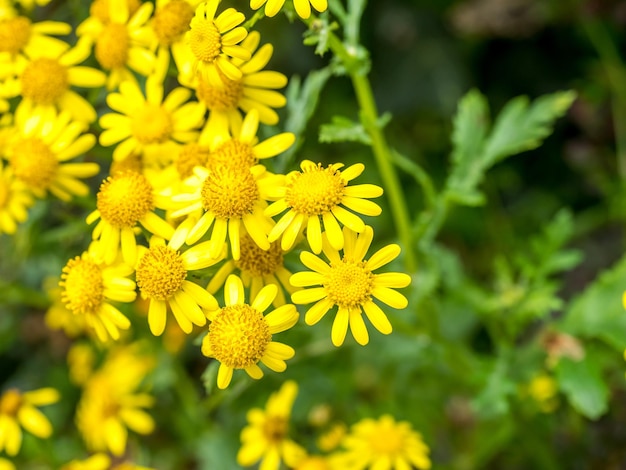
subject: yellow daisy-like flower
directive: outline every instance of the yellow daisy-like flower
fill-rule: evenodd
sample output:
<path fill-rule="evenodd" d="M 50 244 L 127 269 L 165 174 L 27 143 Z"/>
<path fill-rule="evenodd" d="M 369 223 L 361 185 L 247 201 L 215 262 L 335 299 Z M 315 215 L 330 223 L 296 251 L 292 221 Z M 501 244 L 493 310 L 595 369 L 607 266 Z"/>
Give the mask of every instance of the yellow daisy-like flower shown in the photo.
<path fill-rule="evenodd" d="M 321 12 L 326 11 L 328 4 L 327 0 L 293 0 L 293 4 L 296 11 L 299 16 L 304 19 L 309 19 L 311 12 L 311 5 L 316 11 Z M 284 4 L 285 0 L 250 0 L 250 7 L 255 10 L 260 8 L 265 4 L 265 15 L 269 17 L 273 17 L 280 11 Z"/>
<path fill-rule="evenodd" d="M 14 234 L 17 230 L 18 224 L 25 222 L 28 217 L 28 209 L 33 205 L 34 201 L 25 183 L 15 178 L 11 168 L 4 168 L 0 159 L 0 233 Z"/>
<path fill-rule="evenodd" d="M 250 288 L 250 296 L 254 298 L 265 285 L 272 284 L 280 286 L 273 304 L 276 308 L 286 303 L 284 291 L 292 294 L 295 290 L 288 281 L 292 273 L 285 268 L 283 261 L 284 254 L 278 242 L 271 243 L 268 250 L 261 249 L 246 233 L 240 237 L 240 258 L 236 260 L 231 259 L 222 265 L 219 270 L 215 273 L 208 284 L 207 290 L 214 295 L 224 284 L 228 276 L 234 272 L 238 272 L 245 286 Z"/>
<path fill-rule="evenodd" d="M 180 72 L 183 76 L 198 73 L 202 74 L 204 79 L 215 86 L 221 86 L 222 82 L 219 72 L 223 73 L 228 79 L 237 80 L 242 77 L 242 73 L 238 66 L 231 62 L 230 58 L 237 58 L 244 61 L 250 58 L 250 51 L 238 44 L 248 35 L 244 27 L 239 26 L 245 19 L 244 15 L 233 8 L 227 9 L 215 17 L 220 0 L 209 0 L 199 5 L 190 24 L 190 29 L 186 34 L 186 41 L 188 48 L 184 57 L 178 57 L 177 64 Z"/>
<path fill-rule="evenodd" d="M 535 401 L 542 412 L 547 413 L 553 412 L 558 407 L 558 385 L 555 379 L 546 373 L 539 373 L 526 385 L 522 391 Z"/>
<path fill-rule="evenodd" d="M 320 217 L 331 246 L 336 250 L 341 250 L 344 245 L 344 239 L 339 222 L 357 233 L 364 231 L 365 224 L 359 216 L 347 210 L 344 206 L 357 213 L 369 216 L 375 216 L 381 214 L 381 207 L 366 198 L 379 197 L 383 192 L 381 187 L 371 184 L 365 184 L 348 186 L 348 183 L 360 175 L 364 170 L 364 164 L 354 164 L 340 172 L 344 164 L 331 164 L 326 168 L 305 159 L 301 164 L 301 171 L 295 171 L 288 174 L 284 186 L 274 188 L 269 197 L 277 200 L 266 209 L 266 215 L 275 216 L 288 209 L 269 234 L 269 241 L 277 240 L 282 235 L 281 246 L 286 251 L 292 247 L 299 234 L 306 228 L 306 234 L 309 245 L 314 253 L 319 254 L 322 249 L 322 232 Z"/>
<path fill-rule="evenodd" d="M 74 86 L 92 88 L 104 86 L 107 76 L 102 72 L 93 68 L 79 65 L 89 57 L 91 51 L 89 43 L 85 41 L 80 41 L 76 46 L 68 50 L 55 52 L 44 49 L 31 52 L 26 60 L 25 56 L 16 61 L 15 70 L 16 76 L 14 86 L 7 82 L 6 86 L 11 88 L 14 96 L 22 95 L 22 99 L 18 108 L 25 107 L 24 113 L 28 115 L 46 115 L 50 113 L 50 108 L 69 111 L 73 120 L 92 122 L 96 119 L 96 113 L 92 105 L 84 98 L 69 87 Z"/>
<path fill-rule="evenodd" d="M 73 311 L 67 308 L 62 299 L 62 290 L 59 285 L 60 277 L 52 277 L 46 279 L 43 286 L 51 303 L 46 312 L 44 319 L 46 326 L 52 330 L 61 330 L 70 338 L 75 338 L 86 332 L 94 332 L 88 326 L 85 316 L 79 315 L 75 315 Z"/>
<path fill-rule="evenodd" d="M 11 461 L 0 457 L 0 470 L 16 470 L 16 468 L 14 464 Z"/>
<path fill-rule="evenodd" d="M 418 432 L 414 431 L 410 423 L 403 421 L 396 422 L 391 415 L 383 415 L 377 420 L 366 418 L 353 425 L 350 434 L 345 437 L 342 444 L 345 449 L 341 454 L 332 458 L 335 468 L 340 468 L 344 470 L 362 470 L 368 468 L 396 470 L 404 470 L 412 468 L 423 469 L 430 469 L 431 463 L 428 455 L 429 449 Z"/>
<path fill-rule="evenodd" d="M 69 48 L 68 43 L 48 35 L 66 35 L 72 32 L 72 27 L 66 23 L 54 21 L 45 21 L 34 23 L 28 18 L 24 16 L 12 15 L 9 10 L 5 10 L 4 15 L 0 15 L 0 77 L 4 76 L 13 71 L 11 67 L 21 54 L 32 55 L 44 50 L 51 54 L 60 54 Z"/>
<path fill-rule="evenodd" d="M 263 375 L 263 371 L 258 365 L 259 360 L 273 371 L 282 372 L 287 369 L 285 360 L 292 358 L 296 352 L 289 346 L 272 340 L 272 335 L 287 330 L 297 323 L 299 315 L 293 304 L 285 304 L 266 315 L 262 314 L 273 302 L 278 290 L 277 285 L 271 284 L 264 287 L 250 304 L 245 303 L 244 287 L 240 278 L 231 274 L 226 281 L 224 289 L 225 306 L 209 314 L 210 323 L 208 332 L 202 341 L 202 352 L 205 356 L 214 358 L 220 362 L 217 378 L 217 384 L 220 389 L 226 388 L 231 381 L 234 369 L 244 369 L 252 379 L 260 379 Z"/>
<path fill-rule="evenodd" d="M 60 470 L 155 470 L 151 468 L 134 464 L 127 461 L 121 462 L 118 464 L 114 464 L 109 456 L 103 453 L 97 453 L 84 460 L 74 460 L 62 466 Z"/>
<path fill-rule="evenodd" d="M 150 2 L 143 2 L 133 14 L 131 2 L 125 0 L 109 0 L 101 4 L 100 9 L 91 9 L 91 16 L 77 27 L 76 32 L 79 37 L 84 37 L 95 43 L 94 50 L 94 55 L 101 68 L 108 72 L 107 88 L 112 89 L 126 81 L 137 81 L 131 70 L 143 76 L 147 76 L 153 71 L 156 60 L 154 53 L 150 49 L 150 45 L 153 41 L 152 32 L 146 25 L 154 9 L 154 4 Z M 99 10 L 108 7 L 106 15 Z"/>
<path fill-rule="evenodd" d="M 328 457 L 323 456 L 319 455 L 308 455 L 303 458 L 297 462 L 295 466 L 293 466 L 293 470 L 333 470 L 330 462 Z"/>
<path fill-rule="evenodd" d="M 409 286 L 411 279 L 409 275 L 402 273 L 391 273 L 373 274 L 375 270 L 395 259 L 400 253 L 400 246 L 392 243 L 380 249 L 367 260 L 364 259 L 373 239 L 373 228 L 366 226 L 360 235 L 344 227 L 345 246 L 342 257 L 330 244 L 326 235 L 323 240 L 323 252 L 330 264 L 309 252 L 302 252 L 300 256 L 302 263 L 312 271 L 295 273 L 290 279 L 292 285 L 298 287 L 320 286 L 295 292 L 291 297 L 294 304 L 306 304 L 317 302 L 306 312 L 305 321 L 308 325 L 315 325 L 332 308 L 337 305 L 338 309 L 332 328 L 331 338 L 334 345 L 339 346 L 343 344 L 349 326 L 353 336 L 360 345 L 368 344 L 369 336 L 362 316 L 363 310 L 373 326 L 383 334 L 391 334 L 392 328 L 387 317 L 380 307 L 372 300 L 374 298 L 393 308 L 402 309 L 408 305 L 407 298 L 393 289 Z"/>
<path fill-rule="evenodd" d="M 167 222 L 154 213 L 155 208 L 162 207 L 163 203 L 148 180 L 143 174 L 132 171 L 120 171 L 104 180 L 97 195 L 97 209 L 87 216 L 86 223 L 90 224 L 100 219 L 93 231 L 92 238 L 100 241 L 96 255 L 109 264 L 113 263 L 121 249 L 122 257 L 125 263 L 131 266 L 135 265 L 137 257 L 137 246 L 135 230 L 140 224 L 151 233 L 166 239 L 170 238 L 174 233 L 174 228 Z"/>
<path fill-rule="evenodd" d="M 119 93 L 112 93 L 107 96 L 107 103 L 114 110 L 120 112 L 104 114 L 100 119 L 100 124 L 104 129 L 99 138 L 100 145 L 109 146 L 118 144 L 113 153 L 114 160 L 121 160 L 135 153 L 141 153 L 145 164 L 147 160 L 154 160 L 155 156 L 171 154 L 179 144 L 191 142 L 199 137 L 199 129 L 204 120 L 204 109 L 198 102 L 187 102 L 191 95 L 190 91 L 181 87 L 175 89 L 163 100 L 163 84 L 155 77 L 150 77 L 146 83 L 146 97 L 135 82 L 125 82 L 120 85 Z"/>
<path fill-rule="evenodd" d="M 254 408 L 248 411 L 247 415 L 248 425 L 241 431 L 241 439 L 242 445 L 237 455 L 237 462 L 243 466 L 251 466 L 261 460 L 259 468 L 263 470 L 279 470 L 282 460 L 291 468 L 306 456 L 305 450 L 288 437 L 289 425 L 292 408 L 298 392 L 298 387 L 295 381 L 289 380 L 282 385 L 279 391 L 272 393 L 266 404 L 265 410 Z"/>
<path fill-rule="evenodd" d="M 141 247 L 136 270 L 136 278 L 142 297 L 150 300 L 148 314 L 148 322 L 152 333 L 156 336 L 160 336 L 166 327 L 167 307 L 169 306 L 180 328 L 186 333 L 191 333 L 193 325 L 202 326 L 206 324 L 207 318 L 205 312 L 217 309 L 218 305 L 216 300 L 209 292 L 187 278 L 190 271 L 203 269 L 221 260 L 209 256 L 207 250 L 208 242 L 201 243 L 181 253 L 179 250 L 185 239 L 175 236 L 167 246 L 162 239 L 157 237 L 152 239 L 150 248 Z"/>
<path fill-rule="evenodd" d="M 118 457 L 124 454 L 128 438 L 128 429 L 143 435 L 151 434 L 155 427 L 154 419 L 143 409 L 153 406 L 154 399 L 151 395 L 139 391 L 146 375 L 155 365 L 154 358 L 139 353 L 137 343 L 119 349 L 113 350 L 104 365 L 88 379 L 77 407 L 76 424 L 89 450 L 97 452 L 108 451 Z"/>
<path fill-rule="evenodd" d="M 4 451 L 10 456 L 16 456 L 20 449 L 23 435 L 22 428 L 37 437 L 44 439 L 50 437 L 52 433 L 52 427 L 48 419 L 37 407 L 56 403 L 60 397 L 58 391 L 52 388 L 43 388 L 27 392 L 23 392 L 11 387 L 0 396 L 0 451 Z"/>
<path fill-rule="evenodd" d="M 103 265 L 94 254 L 98 249 L 92 249 L 81 255 L 69 260 L 62 271 L 60 285 L 63 290 L 61 296 L 66 307 L 76 315 L 82 315 L 87 326 L 94 330 L 100 341 L 105 342 L 110 338 L 116 340 L 120 338 L 120 330 L 127 330 L 130 326 L 130 320 L 108 301 L 113 301 L 129 303 L 135 300 L 136 296 L 134 281 L 126 277 L 134 272 L 131 267 L 121 264 L 109 266 Z"/>
<path fill-rule="evenodd" d="M 235 58 L 230 61 L 242 71 L 242 78 L 233 80 L 226 77 L 223 73 L 219 72 L 222 82 L 219 86 L 214 86 L 199 75 L 192 76 L 192 80 L 181 75 L 179 79 L 183 85 L 195 88 L 197 99 L 210 111 L 207 126 L 216 126 L 220 128 L 230 128 L 236 132 L 241 128 L 243 117 L 241 111 L 246 113 L 255 108 L 259 114 L 259 121 L 265 124 L 274 125 L 278 123 L 279 117 L 274 108 L 280 108 L 286 105 L 286 98 L 276 90 L 284 87 L 287 83 L 287 77 L 282 73 L 263 69 L 272 57 L 273 49 L 272 44 L 266 44 L 257 50 L 260 40 L 260 34 L 254 30 L 242 41 L 241 46 L 250 51 L 251 57 L 248 61 Z"/>
<path fill-rule="evenodd" d="M 48 191 L 64 201 L 69 201 L 73 195 L 84 196 L 89 193 L 89 187 L 78 179 L 94 176 L 99 172 L 99 165 L 93 162 L 73 163 L 67 162 L 89 151 L 95 145 L 95 137 L 91 134 L 83 134 L 87 127 L 86 122 L 72 121 L 69 113 L 65 111 L 57 114 L 53 109 L 45 116 L 30 116 L 27 107 L 22 107 L 15 115 L 15 134 L 8 143 L 5 152 L 14 176 L 28 186 L 35 196 L 43 198 Z"/>

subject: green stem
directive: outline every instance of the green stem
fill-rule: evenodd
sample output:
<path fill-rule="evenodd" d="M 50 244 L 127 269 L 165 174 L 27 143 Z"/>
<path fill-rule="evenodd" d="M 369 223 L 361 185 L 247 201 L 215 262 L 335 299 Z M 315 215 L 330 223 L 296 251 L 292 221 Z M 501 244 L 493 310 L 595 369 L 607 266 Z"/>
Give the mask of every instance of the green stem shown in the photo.
<path fill-rule="evenodd" d="M 417 267 L 409 213 L 398 175 L 392 163 L 392 155 L 383 133 L 378 123 L 379 116 L 372 90 L 371 85 L 359 59 L 348 51 L 345 46 L 334 34 L 330 33 L 328 43 L 333 52 L 342 62 L 351 78 L 360 109 L 361 122 L 371 139 L 373 151 L 379 172 L 389 199 L 392 214 L 404 252 L 405 265 L 409 272 L 414 272 Z"/>

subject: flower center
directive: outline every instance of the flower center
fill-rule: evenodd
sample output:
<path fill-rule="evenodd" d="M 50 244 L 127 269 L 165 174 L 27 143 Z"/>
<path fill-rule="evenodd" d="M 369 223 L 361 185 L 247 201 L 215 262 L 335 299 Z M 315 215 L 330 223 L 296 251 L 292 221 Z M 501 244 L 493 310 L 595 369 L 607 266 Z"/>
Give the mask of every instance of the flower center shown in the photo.
<path fill-rule="evenodd" d="M 287 204 L 297 212 L 302 213 L 308 216 L 320 215 L 329 211 L 340 203 L 344 195 L 346 183 L 341 177 L 341 173 L 332 167 L 322 168 L 321 163 L 314 167 L 307 168 L 300 172 L 296 172 L 291 174 L 287 184 L 286 199 Z"/>
<path fill-rule="evenodd" d="M 259 199 L 259 192 L 257 184 L 253 175 L 249 170 L 234 169 L 221 166 L 213 169 L 204 181 L 201 191 L 201 195 L 203 207 L 206 211 L 213 212 L 217 218 L 227 218 L 240 217 L 247 213 L 251 213 L 254 205 Z"/>
<path fill-rule="evenodd" d="M 209 156 L 209 151 L 204 147 L 196 143 L 190 143 L 183 146 L 180 151 L 175 164 L 178 173 L 182 180 L 193 174 L 193 167 L 200 166 L 204 167 L 207 163 Z"/>
<path fill-rule="evenodd" d="M 344 259 L 340 262 L 331 264 L 332 268 L 326 279 L 324 286 L 327 291 L 329 300 L 341 307 L 351 309 L 363 304 L 370 299 L 373 286 L 373 274 L 365 267 L 365 262 L 355 262 Z"/>
<path fill-rule="evenodd" d="M 288 430 L 288 420 L 281 416 L 267 416 L 265 421 L 263 425 L 263 433 L 267 440 L 273 443 L 278 443 L 282 442 L 287 434 Z"/>
<path fill-rule="evenodd" d="M 257 157 L 254 154 L 251 146 L 236 139 L 232 139 L 223 143 L 210 154 L 208 163 L 213 168 L 220 165 L 232 168 L 239 168 L 239 171 L 249 168 L 255 165 L 258 161 Z"/>
<path fill-rule="evenodd" d="M 44 190 L 50 187 L 56 175 L 59 163 L 55 156 L 47 145 L 37 138 L 28 138 L 22 140 L 16 144 L 10 163 L 16 177 L 20 179 L 33 188 L 41 190 Z"/>
<path fill-rule="evenodd" d="M 104 286 L 101 268 L 97 264 L 92 261 L 83 259 L 77 256 L 69 261 L 63 269 L 59 285 L 64 288 L 62 295 L 62 300 L 65 304 L 67 308 L 75 314 L 83 314 L 96 313 L 104 300 Z"/>
<path fill-rule="evenodd" d="M 117 69 L 123 67 L 126 63 L 128 59 L 130 40 L 126 25 L 115 23 L 108 23 L 98 37 L 95 46 L 95 56 L 100 65 L 107 70 Z"/>
<path fill-rule="evenodd" d="M 110 174 L 113 175 L 119 172 L 123 172 L 130 171 L 138 173 L 141 173 L 143 169 L 143 163 L 141 155 L 139 153 L 133 152 L 125 158 L 121 160 L 115 160 L 111 162 L 110 169 Z"/>
<path fill-rule="evenodd" d="M 168 140 L 172 131 L 172 124 L 170 115 L 163 107 L 156 105 L 146 105 L 143 109 L 138 112 L 133 118 L 131 129 L 134 136 L 140 143 L 147 144 L 162 143 Z"/>
<path fill-rule="evenodd" d="M 16 416 L 18 411 L 22 404 L 22 396 L 20 392 L 16 389 L 8 389 L 0 398 L 0 415 L 4 415 L 12 417 Z"/>
<path fill-rule="evenodd" d="M 236 108 L 243 94 L 244 87 L 241 80 L 232 80 L 226 77 L 222 72 L 218 70 L 222 80 L 223 86 L 219 88 L 212 86 L 199 75 L 199 81 L 196 90 L 196 95 L 199 101 L 203 102 L 209 110 L 221 112 Z"/>
<path fill-rule="evenodd" d="M 184 266 L 182 258 L 178 252 L 169 247 L 163 246 L 157 246 L 149 249 L 142 257 L 136 271 L 136 277 L 137 283 L 142 293 L 147 295 L 149 298 L 159 300 L 167 300 L 176 292 L 180 289 L 187 275 L 187 271 Z"/>
<path fill-rule="evenodd" d="M 189 35 L 189 46 L 197 59 L 204 62 L 211 63 L 220 55 L 222 46 L 221 39 L 221 35 L 216 25 L 211 21 L 205 19 L 193 23 Z"/>
<path fill-rule="evenodd" d="M 161 45 L 168 46 L 174 42 L 184 33 L 189 30 L 189 24 L 194 15 L 194 11 L 190 4 L 183 0 L 171 0 L 168 4 L 156 11 L 153 20 L 152 26 Z"/>
<path fill-rule="evenodd" d="M 28 18 L 21 16 L 7 19 L 0 21 L 0 52 L 8 52 L 12 54 L 16 54 L 24 48 L 30 39 L 31 31 L 31 22 Z"/>
<path fill-rule="evenodd" d="M 34 59 L 25 69 L 20 79 L 21 80 L 22 92 L 23 97 L 28 98 L 39 104 L 52 104 L 68 90 L 68 74 L 67 69 L 60 64 L 57 60 L 45 58 Z"/>
<path fill-rule="evenodd" d="M 240 259 L 235 261 L 236 267 L 253 277 L 261 277 L 273 274 L 283 265 L 283 252 L 278 241 L 270 244 L 270 250 L 262 250 L 247 233 L 240 236 Z"/>
<path fill-rule="evenodd" d="M 261 313 L 247 304 L 224 307 L 219 311 L 210 325 L 208 334 L 212 352 L 215 358 L 225 365 L 234 369 L 240 369 L 249 367 L 255 364 L 264 356 L 267 345 L 271 342 L 272 336 L 267 322 Z"/>
<path fill-rule="evenodd" d="M 153 188 L 143 174 L 130 171 L 125 171 L 108 177 L 101 185 L 97 197 L 97 208 L 103 220 L 118 228 L 133 227 L 147 213 L 153 209 Z"/>
<path fill-rule="evenodd" d="M 370 436 L 369 441 L 373 453 L 377 455 L 387 455 L 392 456 L 402 452 L 405 448 L 404 443 L 404 433 L 397 429 L 386 426 L 383 428 L 378 430 L 379 432 L 374 433 Z"/>
<path fill-rule="evenodd" d="M 94 17 L 98 19 L 105 24 L 110 22 L 110 0 L 94 0 L 90 7 L 90 16 Z M 141 4 L 139 0 L 126 0 L 128 5 L 129 13 L 129 17 L 133 15 L 139 8 Z"/>

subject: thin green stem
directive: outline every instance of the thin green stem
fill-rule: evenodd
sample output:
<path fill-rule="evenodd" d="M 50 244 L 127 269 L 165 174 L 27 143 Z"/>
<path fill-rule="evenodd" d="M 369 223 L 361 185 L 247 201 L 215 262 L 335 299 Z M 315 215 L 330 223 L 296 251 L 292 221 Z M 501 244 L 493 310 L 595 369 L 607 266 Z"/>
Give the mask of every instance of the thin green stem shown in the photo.
<path fill-rule="evenodd" d="M 378 123 L 379 117 L 370 82 L 358 58 L 349 52 L 341 41 L 334 34 L 330 33 L 328 43 L 331 49 L 342 62 L 352 80 L 360 110 L 361 121 L 371 140 L 372 148 L 383 183 L 390 202 L 391 211 L 404 252 L 405 265 L 410 272 L 414 272 L 417 268 L 417 261 L 415 256 L 410 217 L 399 177 L 393 164 L 391 152 L 384 135 Z"/>

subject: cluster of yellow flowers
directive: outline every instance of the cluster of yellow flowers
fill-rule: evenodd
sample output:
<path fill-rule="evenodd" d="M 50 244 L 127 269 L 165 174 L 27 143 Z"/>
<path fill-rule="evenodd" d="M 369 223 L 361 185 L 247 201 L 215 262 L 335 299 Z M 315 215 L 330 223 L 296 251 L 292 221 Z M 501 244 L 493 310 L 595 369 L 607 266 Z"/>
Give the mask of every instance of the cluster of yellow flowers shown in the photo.
<path fill-rule="evenodd" d="M 102 180 L 86 224 L 93 231 L 88 249 L 66 263 L 47 318 L 48 325 L 74 335 L 85 333 L 108 347 L 132 336 L 131 327 L 143 317 L 130 314 L 121 304 L 133 302 L 146 312 L 150 332 L 157 337 L 171 329 L 170 312 L 183 334 L 201 333 L 201 353 L 218 361 L 217 387 L 227 388 L 235 370 L 242 369 L 255 380 L 264 376 L 259 364 L 281 373 L 296 350 L 273 339 L 275 334 L 291 329 L 300 318 L 296 305 L 312 304 L 303 317 L 307 325 L 317 324 L 326 313 L 337 308 L 331 334 L 332 344 L 341 347 L 349 330 L 361 346 L 370 341 L 363 313 L 377 331 L 389 335 L 393 327 L 376 300 L 393 308 L 406 308 L 408 299 L 394 289 L 408 286 L 412 279 L 405 273 L 374 273 L 400 255 L 400 247 L 392 243 L 367 256 L 375 234 L 360 216 L 379 216 L 381 208 L 370 200 L 384 193 L 377 185 L 352 183 L 364 170 L 363 164 L 301 162 L 300 168 L 285 174 L 272 173 L 263 163 L 292 147 L 297 137 L 284 131 L 261 141 L 257 135 L 260 125 L 276 125 L 286 100 L 279 90 L 287 85 L 287 76 L 265 68 L 273 55 L 272 44 L 261 45 L 260 32 L 244 29 L 245 15 L 232 7 L 220 11 L 220 1 L 174 0 L 93 0 L 89 16 L 76 27 L 57 21 L 32 22 L 28 14 L 32 2 L 0 1 L 0 194 L 0 233 L 15 234 L 38 199 L 55 197 L 67 203 L 90 194 L 90 179 L 98 175 Z M 144 361 L 132 362 L 127 351 L 95 373 L 78 369 L 76 381 L 85 387 L 76 422 L 90 450 L 123 455 L 128 427 L 138 433 L 149 433 L 155 424 L 143 408 L 150 407 L 153 398 L 139 392 L 140 380 L 151 366 Z M 19 425 L 43 438 L 51 432 L 32 406 L 53 402 L 49 391 L 31 395 L 10 391 L 0 402 L 0 419 L 7 414 L 12 421 L 0 421 L 0 446 L 13 456 L 19 448 Z M 303 18 L 327 8 L 326 0 L 293 0 L 296 13 Z M 251 0 L 250 7 L 273 17 L 282 9 L 284 0 Z M 306 270 L 293 273 L 285 267 L 284 256 L 303 245 L 299 258 Z M 85 92 L 104 94 L 110 113 L 93 107 Z M 90 153 L 96 145 L 110 149 L 110 161 L 100 161 Z M 73 45 L 59 38 L 73 33 L 77 38 Z M 94 455 L 94 469 L 109 457 Z M 250 451 L 241 458 L 250 463 Z"/>

